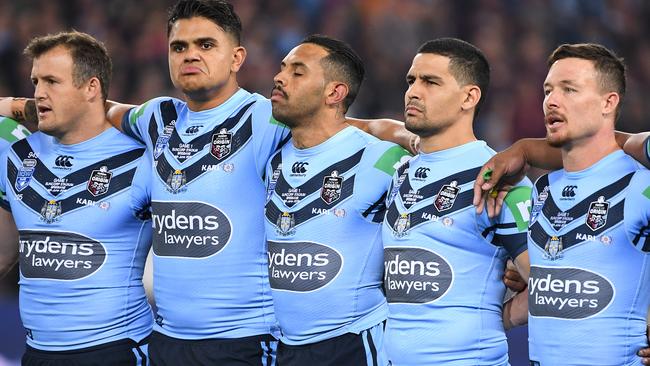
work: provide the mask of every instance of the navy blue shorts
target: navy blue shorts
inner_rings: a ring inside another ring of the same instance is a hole
[[[139,342],[130,339],[124,339],[86,348],[66,351],[45,351],[36,349],[27,345],[26,350],[22,358],[21,366],[113,366],[117,365],[132,366],[148,366],[147,351],[148,337]]]
[[[278,366],[385,366],[389,363],[383,349],[383,342],[384,322],[358,334],[350,333],[315,343],[295,346],[287,345],[281,342],[278,347]]]
[[[272,335],[262,335],[242,338],[228,339],[187,340],[170,337],[154,331],[152,334],[149,346],[149,357],[153,366],[200,366],[205,365],[234,366],[275,366],[277,341]]]

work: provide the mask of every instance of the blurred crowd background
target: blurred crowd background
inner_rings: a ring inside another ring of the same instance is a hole
[[[349,114],[360,117],[387,117],[402,119],[405,76],[417,48],[426,40],[444,36],[459,37],[475,44],[485,52],[492,66],[491,85],[476,127],[477,134],[498,151],[520,137],[543,137],[542,84],[547,71],[546,58],[554,48],[563,43],[598,42],[614,50],[626,61],[628,68],[628,90],[618,128],[630,132],[650,130],[650,1],[642,0],[274,0],[233,0],[233,4],[243,23],[243,45],[248,49],[248,56],[239,77],[242,87],[268,96],[272,87],[272,77],[279,69],[279,62],[303,37],[311,33],[322,33],[345,40],[357,50],[366,63],[366,79],[357,100]],[[114,70],[109,99],[137,104],[159,95],[179,96],[169,81],[167,64],[166,11],[176,0],[0,0],[0,96],[29,96],[34,93],[29,78],[31,64],[22,55],[22,50],[32,37],[74,28],[88,33],[105,42],[113,58]],[[20,354],[24,340],[19,333],[17,343],[4,339],[15,324],[16,270],[12,275],[0,282],[0,351],[13,360]]]

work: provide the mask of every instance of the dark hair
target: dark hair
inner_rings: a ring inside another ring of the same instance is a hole
[[[348,94],[344,100],[345,112],[354,101],[357,95],[364,77],[365,69],[363,62],[357,53],[345,42],[324,35],[316,34],[307,37],[300,42],[300,44],[310,43],[320,46],[327,50],[328,55],[321,60],[321,64],[325,71],[326,77],[333,79],[338,79],[346,83],[349,89]]]
[[[112,70],[112,63],[104,44],[88,34],[76,31],[70,31],[39,37],[32,39],[25,49],[24,54],[32,60],[40,56],[58,46],[65,47],[70,53],[73,63],[73,70],[72,75],[74,85],[78,87],[93,77],[97,77],[101,84],[102,99],[106,100],[108,95]]]
[[[180,19],[186,19],[194,17],[203,17],[208,19],[223,29],[226,33],[231,35],[238,45],[240,44],[242,28],[241,21],[238,15],[236,14],[232,5],[222,0],[180,0],[169,9],[167,28],[167,35],[169,36],[173,24]]]
[[[556,61],[567,58],[577,58],[592,61],[595,69],[598,73],[602,90],[607,92],[614,91],[619,93],[621,104],[626,91],[626,68],[622,58],[620,58],[612,51],[601,45],[592,43],[584,43],[580,44],[564,44],[555,49],[549,57],[547,63],[550,68]],[[617,107],[616,116],[618,117],[619,111],[620,103]]]
[[[481,91],[481,97],[476,106],[474,116],[477,115],[486,98],[490,79],[490,66],[485,56],[481,50],[475,46],[465,41],[454,38],[441,38],[433,40],[427,41],[418,49],[417,53],[427,53],[434,54],[446,57],[450,59],[449,66],[449,70],[452,75],[460,85],[466,85],[470,84],[477,85]]]

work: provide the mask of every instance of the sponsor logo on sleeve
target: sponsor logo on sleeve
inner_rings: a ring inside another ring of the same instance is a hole
[[[20,268],[21,273],[24,277],[34,279],[75,280],[84,278],[96,272],[104,264],[106,257],[106,250],[100,242],[77,233],[68,232],[21,230],[19,240]]]
[[[153,250],[156,255],[160,256],[194,258],[205,258],[214,255],[222,250],[227,244],[231,238],[232,226],[227,216],[221,211],[215,207],[201,202],[168,202],[152,201],[153,246]]]
[[[443,297],[451,287],[453,280],[453,271],[449,263],[441,256],[434,252],[422,248],[408,247],[384,248],[384,285],[387,301],[391,303],[399,303],[422,304],[436,301]]]
[[[325,245],[312,242],[282,242],[268,241],[268,263],[270,284],[272,289],[294,292],[309,292],[323,288],[333,281],[339,274],[343,266],[343,258],[336,250]]]
[[[612,283],[606,278],[594,272],[578,268],[557,267],[544,267],[532,266],[529,279],[529,311],[532,317],[547,317],[563,319],[584,319],[595,315],[605,310],[613,300],[615,293]]]

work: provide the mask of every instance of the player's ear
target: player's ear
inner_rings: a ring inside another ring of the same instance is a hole
[[[475,108],[480,100],[481,96],[481,91],[479,87],[475,85],[467,85],[463,87],[464,92],[463,95],[464,99],[461,104],[461,110],[469,110]]]
[[[238,72],[245,60],[247,53],[246,49],[245,48],[241,46],[236,46],[238,47],[233,48],[233,59],[231,67],[231,72],[235,73]]]
[[[332,81],[325,87],[326,93],[326,105],[335,105],[341,103],[343,103],[349,92],[348,86],[344,83],[336,81]]]
[[[96,77],[92,77],[84,84],[83,88],[87,99],[92,101],[98,98],[102,99],[102,91],[101,84],[100,80]]]

